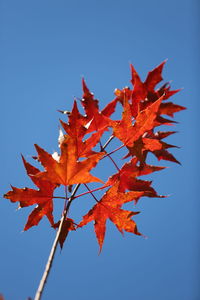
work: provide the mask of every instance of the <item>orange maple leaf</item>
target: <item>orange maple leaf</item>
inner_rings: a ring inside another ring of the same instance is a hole
[[[88,129],[84,126],[86,125],[88,121],[86,121],[84,116],[81,115],[78,109],[76,101],[74,101],[74,103],[72,111],[68,113],[68,124],[64,122],[61,119],[60,121],[63,127],[68,135],[76,137],[82,139],[85,134],[86,134],[87,130]]]
[[[94,99],[94,95],[91,93],[83,78],[82,82],[83,92],[81,103],[84,108],[86,114],[86,118],[87,122],[91,122],[89,127],[88,132],[101,130],[102,128],[105,132],[110,125],[110,121],[109,117],[115,110],[116,105],[118,101],[119,100],[115,99],[111,102],[101,111],[99,111],[98,100]]]
[[[138,160],[135,156],[129,163],[125,163],[119,171],[119,172],[111,176],[106,183],[106,185],[112,185],[118,183],[118,188],[119,192],[123,193],[127,190],[134,191],[143,191],[143,195],[145,196],[152,197],[162,197],[164,196],[159,196],[156,192],[151,186],[152,181],[142,180],[138,179],[137,177],[144,175],[150,174],[153,172],[159,171],[164,169],[164,167],[154,166],[145,164],[141,167],[137,165]],[[138,199],[136,198],[134,202],[137,203]]]
[[[136,118],[134,124],[132,124],[132,115],[130,107],[130,105],[127,99],[125,99],[124,104],[124,109],[122,119],[121,121],[113,121],[112,124],[113,130],[113,134],[118,138],[127,146],[132,146],[134,141],[135,141],[140,137],[146,132],[159,125],[159,124],[156,120],[157,115],[161,102],[163,99],[163,97],[160,97],[157,101],[149,106],[144,110],[139,113]]]
[[[167,115],[171,117],[174,117],[174,113],[178,112],[182,110],[185,110],[186,108],[182,106],[175,104],[172,102],[167,102],[165,103],[161,103],[159,110],[159,113],[160,115],[163,114]]]
[[[29,189],[31,188],[25,188],[21,189],[12,186],[12,191],[10,191],[4,195],[5,198],[10,199],[11,202],[19,202],[19,207],[23,207],[30,206],[37,203],[37,206],[31,213],[28,218],[28,220],[23,230],[27,230],[31,227],[38,224],[45,214],[52,226],[54,223],[52,212],[53,212],[53,203],[52,199],[54,190],[57,185],[47,180],[35,177],[40,171],[36,168],[27,162],[22,155],[23,162],[26,169],[28,175],[34,183],[40,190]]]
[[[171,91],[169,83],[166,83],[162,86],[156,90],[155,89],[158,83],[159,83],[163,80],[162,76],[162,72],[164,65],[167,62],[165,61],[148,73],[146,80],[143,83],[141,80],[133,65],[130,65],[131,69],[132,79],[131,77],[131,82],[133,86],[133,89],[127,88],[122,89],[124,90],[117,90],[117,96],[118,100],[123,104],[124,98],[124,94],[131,102],[131,108],[132,116],[136,118],[139,112],[143,110],[153,103],[163,95],[163,100],[166,100],[176,93],[180,91],[180,89]],[[177,110],[175,112],[186,108],[179,106],[175,106],[169,109]]]
[[[137,228],[136,223],[130,218],[134,215],[138,214],[140,212],[134,212],[126,210],[121,209],[122,204],[138,199],[145,193],[143,192],[132,192],[122,193],[118,191],[118,183],[116,183],[107,191],[99,202],[84,216],[82,221],[79,223],[78,227],[82,227],[92,221],[95,221],[94,226],[95,231],[96,235],[99,245],[101,251],[103,244],[105,235],[106,227],[106,222],[108,218],[115,224],[117,228],[122,234],[125,229],[125,231],[135,233],[133,234],[141,235]]]
[[[71,113],[69,115],[69,119],[68,123],[66,123],[61,120],[60,121],[63,127],[67,134],[71,136],[72,138],[76,139],[77,149],[77,154],[78,158],[83,157],[87,157],[93,154],[98,153],[92,150],[92,148],[96,146],[105,130],[105,129],[98,130],[98,131],[93,133],[90,137],[83,141],[83,137],[88,133],[88,128],[86,122],[85,117],[84,117],[79,113],[76,102],[75,100],[74,105],[74,106]]]
[[[77,161],[78,157],[76,139],[68,135],[65,139],[61,144],[61,154],[58,160],[54,159],[50,154],[43,149],[36,145],[35,146],[38,153],[38,158],[41,163],[44,167],[46,171],[38,173],[37,177],[48,180],[56,184],[71,185],[80,183],[99,182],[103,182],[99,178],[95,177],[88,172],[95,167],[100,158],[106,153],[102,152],[92,155],[86,159],[82,161]]]
[[[153,133],[153,131],[149,131],[144,137],[140,137],[137,141],[135,141],[132,147],[126,146],[129,151],[129,153],[123,158],[126,158],[130,156],[136,156],[140,162],[142,166],[142,164],[144,164],[148,153],[150,152],[156,156],[158,160],[162,160],[160,159],[166,160],[180,164],[180,162],[169,152],[165,149],[172,148],[178,148],[177,146],[171,145],[164,142],[160,139],[162,139],[176,132],[159,132]]]

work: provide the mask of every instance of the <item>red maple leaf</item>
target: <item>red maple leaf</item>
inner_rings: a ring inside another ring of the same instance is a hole
[[[149,132],[145,137],[141,137],[136,141],[134,143],[132,147],[127,147],[129,151],[129,153],[123,158],[126,158],[130,156],[136,156],[140,162],[141,166],[145,163],[147,156],[148,153],[150,152],[156,156],[158,160],[162,160],[160,159],[171,161],[180,164],[180,162],[170,153],[165,149],[172,148],[178,148],[177,146],[171,145],[160,140],[170,134],[175,133],[173,132],[162,132],[162,137],[161,137],[161,133],[159,134],[154,134],[153,132]]]
[[[162,114],[167,115],[171,117],[174,117],[174,113],[178,112],[182,110],[187,109],[185,107],[175,104],[171,102],[167,102],[165,103],[161,103],[159,110],[159,114],[162,115]]]
[[[121,209],[122,204],[135,200],[139,198],[143,195],[143,192],[132,192],[122,193],[118,191],[118,183],[116,183],[107,191],[99,202],[84,216],[82,221],[78,225],[78,227],[82,227],[92,221],[95,221],[94,226],[95,231],[96,235],[99,245],[101,251],[103,244],[105,235],[106,227],[106,222],[109,218],[115,225],[120,232],[123,233],[123,231],[131,232],[137,235],[141,235],[137,228],[136,223],[130,218],[134,215],[138,214],[138,212],[134,212],[126,210]]]
[[[89,172],[92,168],[94,168],[99,160],[99,159],[106,153],[102,152],[92,155],[86,159],[82,161],[77,161],[78,157],[76,140],[70,136],[66,136],[64,141],[61,144],[61,154],[58,158],[58,160],[54,159],[50,154],[43,149],[36,145],[35,146],[38,153],[38,158],[44,167],[46,171],[38,173],[36,177],[51,181],[52,183],[66,185],[71,185],[80,183],[99,182],[103,182],[96,177],[92,176]]]
[[[142,180],[138,179],[137,177],[144,175],[151,174],[152,172],[159,171],[164,169],[164,167],[154,166],[145,164],[141,167],[137,165],[138,161],[138,160],[135,156],[129,163],[125,163],[123,167],[119,170],[119,172],[111,176],[106,183],[106,185],[112,185],[116,183],[118,183],[118,189],[121,193],[127,191],[125,190],[136,191],[143,191],[143,195],[145,196],[152,197],[162,197],[164,196],[159,196],[156,192],[151,186],[152,181]],[[139,199],[135,199],[136,204]]]
[[[74,105],[74,106],[71,113],[69,115],[69,122],[67,123],[60,121],[63,127],[67,134],[71,136],[72,138],[76,139],[77,149],[77,156],[80,157],[87,157],[91,155],[97,153],[91,149],[96,146],[96,145],[99,141],[104,131],[104,129],[98,130],[99,131],[93,133],[90,137],[84,140],[83,141],[84,136],[88,133],[88,129],[85,118],[80,114],[78,110],[76,101],[75,100]],[[64,136],[63,139],[64,141]]]
[[[28,175],[36,186],[40,189],[36,190],[28,188],[24,188],[20,189],[12,186],[12,191],[10,191],[4,195],[5,198],[10,199],[11,202],[19,202],[19,207],[24,207],[33,205],[37,203],[37,206],[31,213],[28,218],[28,220],[23,230],[27,230],[31,227],[38,224],[45,214],[52,226],[54,225],[53,216],[52,214],[53,210],[53,203],[52,199],[54,190],[56,188],[56,184],[44,179],[38,178],[34,176],[40,172],[39,170],[30,164],[22,157],[24,165],[26,169]]]
[[[124,145],[128,146],[132,146],[134,142],[135,141],[139,138],[146,132],[159,125],[159,124],[156,120],[158,111],[163,97],[161,97],[154,103],[149,106],[138,114],[135,120],[135,122],[133,125],[132,117],[131,108],[130,110],[130,105],[127,99],[125,99],[124,104],[124,109],[122,119],[121,121],[113,121],[112,124],[113,130],[113,134],[122,141]]]
[[[103,129],[105,132],[110,125],[110,120],[109,118],[111,115],[115,110],[116,105],[119,99],[115,99],[108,104],[102,111],[99,111],[98,99],[94,99],[94,95],[91,93],[83,78],[82,82],[83,90],[83,94],[81,103],[84,108],[86,114],[86,118],[87,122],[91,122],[89,127],[89,131],[97,131]]]
[[[62,120],[60,121],[67,134],[73,137],[75,137],[81,139],[83,138],[87,131],[87,129],[85,126],[87,123],[84,116],[81,115],[78,109],[76,100],[75,102],[74,100],[74,105],[72,110],[73,111],[68,113],[68,124],[62,121]]]
[[[63,221],[64,223],[61,229],[61,231],[59,237],[59,241],[61,249],[62,249],[65,241],[68,235],[69,231],[77,230],[76,229],[74,224],[74,220],[70,218],[67,218]],[[59,228],[60,222],[62,221],[59,221],[53,225],[53,228]]]
[[[124,90],[117,90],[117,95],[116,93],[118,99],[123,105],[124,95],[131,101],[131,108],[132,116],[136,118],[139,112],[143,110],[153,103],[163,95],[163,100],[166,100],[176,93],[180,91],[180,89],[176,90],[170,90],[170,86],[169,83],[166,83],[162,86],[156,90],[155,89],[158,84],[163,80],[162,75],[163,68],[166,61],[165,61],[148,73],[147,77],[143,83],[132,64],[131,66],[131,73],[132,75],[131,82],[133,86],[133,89],[127,88],[122,89]],[[184,107],[177,105],[166,104],[166,106],[163,103],[162,107],[164,108],[167,106],[169,109],[167,115],[173,116],[169,114],[169,110],[172,110],[172,113],[185,109]],[[160,111],[161,114],[164,113]]]

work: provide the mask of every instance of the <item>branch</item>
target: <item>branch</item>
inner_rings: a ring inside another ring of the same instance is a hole
[[[111,185],[105,185],[101,187],[91,190],[90,190],[86,184],[84,184],[85,186],[88,190],[88,192],[85,192],[80,194],[76,196],[74,196],[74,200],[75,199],[88,194],[92,194],[93,192],[101,190],[106,188],[110,186]]]
[[[77,184],[73,191],[71,196],[69,199],[65,209],[63,213],[59,227],[55,238],[51,249],[49,257],[46,264],[45,269],[36,293],[34,300],[40,300],[46,283],[48,277],[53,261],[58,244],[60,235],[63,227],[64,221],[65,220],[71,204],[78,189],[80,185],[81,184]]]
[[[63,212],[63,215],[60,222],[55,239],[54,240],[49,256],[49,257],[46,264],[45,269],[37,290],[35,296],[34,300],[40,300],[50,272],[54,258],[59,241],[62,229],[63,229],[64,221],[65,220],[71,204],[74,199],[76,198],[75,195],[77,191],[80,186],[80,184],[77,184],[72,193]],[[108,145],[114,137],[115,136],[111,136],[105,144],[106,145],[102,146],[101,147],[103,151]],[[53,197],[55,198],[66,199],[67,201],[67,196],[65,197]]]

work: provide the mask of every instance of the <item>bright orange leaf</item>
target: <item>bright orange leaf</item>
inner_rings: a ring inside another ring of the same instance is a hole
[[[143,192],[132,192],[122,193],[118,191],[118,183],[116,183],[107,191],[99,202],[84,216],[82,221],[79,223],[78,227],[82,227],[92,221],[95,221],[94,226],[95,231],[96,235],[99,245],[101,251],[103,244],[105,235],[106,227],[106,222],[109,218],[115,225],[120,232],[123,233],[123,231],[131,232],[138,235],[141,235],[137,228],[136,223],[130,218],[134,215],[138,214],[138,212],[134,212],[126,210],[121,209],[122,204],[138,199],[143,195]]]
[[[161,97],[154,103],[149,106],[144,110],[139,113],[136,118],[134,124],[132,124],[132,115],[129,102],[126,100],[124,104],[124,110],[123,114],[122,119],[121,121],[114,121],[112,125],[113,129],[113,134],[118,138],[127,146],[132,146],[135,141],[139,138],[146,132],[159,125],[159,124],[160,123],[156,122],[157,113],[159,109],[163,97]]]
[[[119,171],[119,172],[111,176],[108,180],[106,184],[107,185],[112,185],[118,182],[118,186],[119,192],[125,192],[126,190],[135,191],[143,191],[143,195],[145,196],[152,197],[162,197],[164,196],[159,196],[156,192],[151,186],[152,181],[142,180],[138,179],[137,177],[144,175],[151,174],[152,172],[159,171],[164,169],[164,167],[154,166],[145,164],[141,167],[137,165],[138,161],[138,159],[134,157],[129,163],[124,164],[124,165]],[[135,198],[135,202],[139,201]]]
[[[37,174],[37,177],[40,178],[51,181],[51,182],[56,184],[71,185],[80,183],[99,182],[103,182],[96,177],[92,176],[89,172],[92,168],[94,168],[99,160],[104,154],[104,152],[102,152],[92,155],[88,158],[82,161],[77,161],[78,156],[76,139],[75,139],[70,136],[66,136],[64,141],[61,144],[61,154],[58,160],[54,159],[50,154],[43,149],[36,145],[35,146],[38,153],[38,158],[46,170]]]
[[[53,212],[53,204],[52,200],[54,189],[56,188],[56,184],[44,179],[38,178],[34,176],[40,172],[39,170],[30,164],[22,157],[24,165],[27,171],[28,175],[34,183],[40,190],[29,189],[31,188],[27,188],[19,189],[21,188],[12,187],[12,191],[10,191],[4,195],[5,198],[10,199],[11,202],[19,202],[19,207],[24,207],[33,205],[37,203],[37,206],[32,212],[29,216],[26,224],[24,230],[26,230],[33,226],[38,224],[45,214],[52,226],[54,224],[52,212]]]

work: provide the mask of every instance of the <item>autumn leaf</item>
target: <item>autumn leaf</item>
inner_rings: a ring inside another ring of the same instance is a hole
[[[164,169],[164,167],[154,166],[145,164],[141,167],[137,165],[138,160],[135,156],[130,162],[124,164],[124,165],[119,171],[119,172],[111,176],[106,183],[106,185],[112,185],[116,183],[118,183],[118,188],[119,192],[123,193],[127,190],[134,191],[143,191],[143,195],[145,196],[152,197],[162,197],[164,196],[159,196],[156,192],[151,186],[152,181],[142,180],[138,179],[137,177],[150,174],[153,172],[159,171]],[[135,203],[137,203],[138,199],[135,199]]]
[[[79,140],[77,140],[77,143],[78,157],[88,157],[92,155],[97,153],[98,152],[91,150],[99,143],[103,133],[104,133],[104,129],[102,129],[95,132],[87,139],[83,141]]]
[[[132,146],[134,141],[135,141],[145,133],[155,127],[159,123],[155,123],[156,118],[159,107],[163,98],[164,97],[161,97],[154,103],[149,106],[138,114],[135,120],[135,122],[132,126],[132,116],[129,103],[127,100],[124,104],[124,110],[123,114],[122,119],[120,122],[116,121],[112,123],[113,130],[113,134],[118,138],[127,146]]]
[[[94,226],[95,231],[96,235],[99,245],[101,251],[103,245],[106,229],[106,222],[109,218],[115,225],[120,232],[123,233],[123,231],[131,232],[137,235],[141,235],[137,228],[136,223],[130,218],[134,215],[138,214],[138,212],[134,212],[126,210],[121,209],[122,204],[135,200],[139,198],[143,195],[143,192],[132,192],[122,193],[118,191],[118,182],[107,191],[99,202],[84,216],[82,221],[78,225],[78,227],[82,227],[92,221],[95,221]]]
[[[82,140],[83,136],[86,134],[87,130],[87,129],[85,126],[87,123],[84,116],[81,115],[78,109],[76,100],[75,102],[74,100],[74,105],[72,111],[73,112],[69,112],[68,117],[68,124],[64,122],[61,119],[60,121],[67,134],[73,137],[75,137]]]
[[[166,160],[174,162],[180,164],[180,162],[170,153],[165,149],[172,148],[178,148],[177,146],[171,145],[164,142],[160,140],[158,136],[154,135],[155,138],[149,138],[143,137],[145,138],[140,138],[136,141],[134,143],[132,147],[127,147],[128,151],[129,151],[127,155],[124,156],[124,158],[128,158],[130,156],[136,156],[137,158],[140,162],[140,166],[141,166],[145,163],[147,156],[148,153],[150,152],[156,156],[158,160]],[[168,133],[166,132],[166,134],[170,134]]]
[[[141,80],[133,65],[129,65],[131,66],[131,73],[132,75],[131,82],[134,87],[131,94],[132,104],[131,106],[132,116],[136,117],[138,114],[140,110],[140,101],[146,99],[147,93],[146,87]]]
[[[174,113],[178,112],[182,110],[185,110],[186,108],[182,106],[175,104],[171,102],[166,102],[168,103],[161,103],[159,110],[159,114],[163,114],[167,115],[171,117],[174,117]]]
[[[170,86],[169,83],[166,83],[156,90],[155,89],[158,83],[159,83],[163,80],[162,75],[163,68],[166,62],[166,60],[159,65],[151,71],[148,74],[146,79],[143,83],[138,74],[133,66],[131,64],[131,72],[132,76],[131,81],[133,88],[131,96],[131,108],[132,114],[135,118],[136,117],[138,113],[146,108],[153,103],[162,96],[163,96],[163,100],[166,100],[175,94],[180,91],[180,89],[176,90],[170,90]],[[184,108],[180,106],[175,108],[176,112],[186,108]]]
[[[154,90],[157,84],[163,80],[162,76],[162,72],[164,65],[166,62],[166,60],[163,62],[151,71],[149,72],[145,81],[144,84],[145,85],[148,92],[154,92]]]
[[[158,96],[156,97],[159,97],[163,95],[164,95],[163,100],[167,100],[168,99],[172,96],[182,90],[180,89],[174,90],[170,90],[170,88],[171,88],[169,83],[168,82],[166,83],[157,90],[155,94]],[[153,99],[152,94],[150,98]]]
[[[91,122],[89,128],[88,127],[88,132],[101,130],[102,129],[107,130],[108,126],[110,126],[110,120],[109,118],[111,114],[115,111],[115,108],[117,103],[117,99],[115,99],[111,102],[100,112],[99,109],[98,100],[94,99],[94,95],[91,93],[86,84],[84,79],[82,80],[83,94],[81,103],[85,111],[86,115],[87,122]]]
[[[82,120],[80,123],[80,118],[77,118],[77,114],[74,113],[69,115],[69,120],[68,124],[60,120],[62,126],[68,135],[69,135],[74,139],[76,140],[77,150],[77,156],[78,158],[83,157],[87,157],[93,154],[97,153],[98,152],[92,150],[97,144],[100,140],[104,131],[104,129],[99,130],[90,135],[87,139],[83,140],[84,135],[86,135],[88,130],[85,126],[82,125]],[[78,112],[75,110],[78,107],[75,104],[75,109],[73,107],[73,109],[72,113],[75,111]],[[62,140],[63,142],[65,138],[63,134],[63,138]]]
[[[130,156],[136,156],[142,166],[145,162],[148,154],[150,152],[156,156],[158,160],[166,160],[180,164],[180,163],[171,153],[167,151],[167,149],[172,148],[177,148],[179,147],[163,142],[162,139],[163,139],[170,135],[176,133],[174,132],[158,132],[154,133],[153,131],[149,131],[145,136],[140,138],[136,141],[134,143],[132,147],[127,147],[129,153],[123,157],[126,158]]]
[[[66,136],[64,141],[61,144],[61,154],[58,160],[54,159],[50,154],[43,149],[36,145],[35,146],[38,153],[38,158],[41,163],[44,167],[46,171],[38,173],[36,177],[40,178],[51,181],[51,182],[56,184],[71,185],[80,183],[99,182],[103,182],[96,177],[92,176],[89,172],[92,168],[94,168],[99,160],[105,153],[101,152],[93,155],[82,161],[77,161],[78,156],[76,139],[75,139],[70,136]]]
[[[61,249],[62,249],[65,241],[68,235],[69,231],[76,230],[74,223],[74,220],[70,218],[66,218],[64,221],[63,226],[62,224],[61,232],[59,236],[59,241]],[[56,229],[59,227],[61,221],[59,221],[52,226],[52,227]]]
[[[37,203],[37,206],[31,213],[28,218],[28,220],[23,230],[28,230],[29,228],[38,224],[45,214],[52,226],[54,224],[52,212],[53,212],[53,203],[52,199],[54,190],[57,185],[47,180],[35,177],[40,171],[36,168],[30,164],[22,157],[24,165],[26,169],[28,175],[34,183],[40,190],[29,189],[31,188],[25,188],[21,189],[12,186],[12,191],[10,191],[4,195],[5,198],[10,199],[11,202],[19,202],[19,207],[24,207],[33,205]]]

